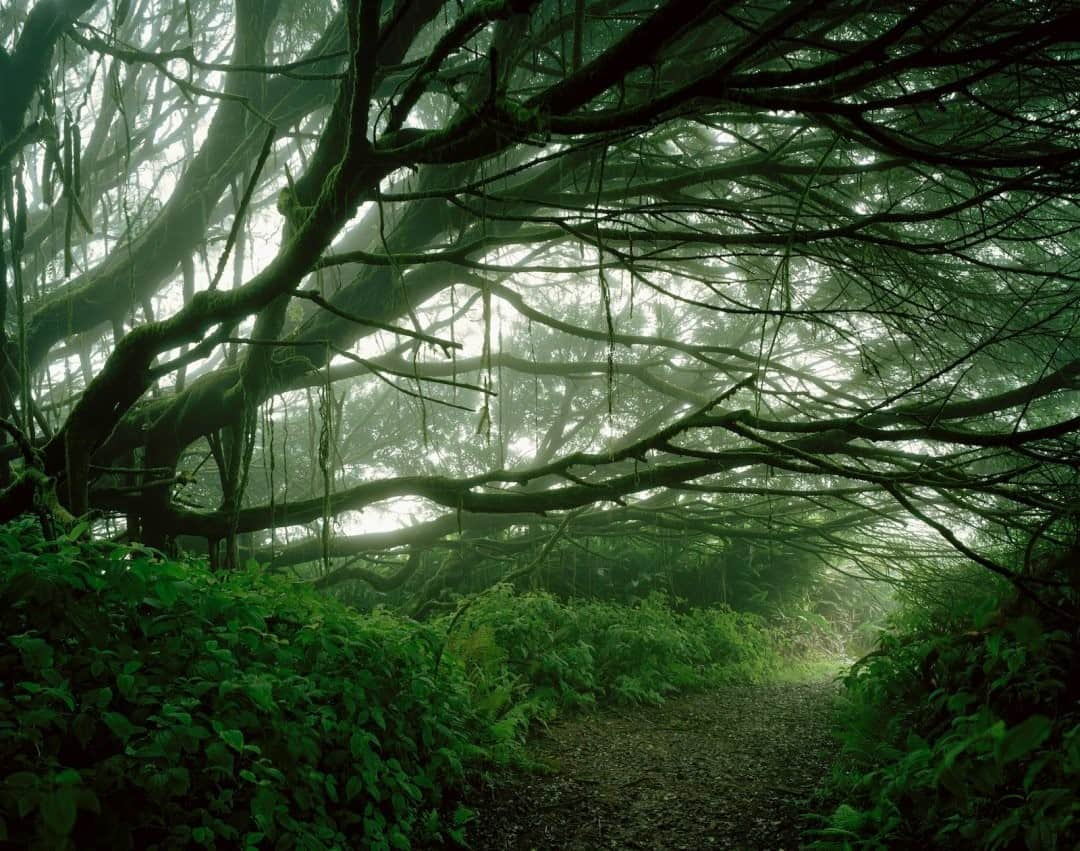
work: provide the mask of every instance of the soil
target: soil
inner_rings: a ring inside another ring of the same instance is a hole
[[[470,846],[477,851],[595,851],[599,849],[798,849],[808,802],[827,770],[836,746],[829,733],[836,686],[827,682],[734,687],[708,693],[672,698],[661,706],[602,712],[557,723],[531,744],[530,752],[550,773],[505,772],[497,775],[467,803],[478,815],[468,828]]]

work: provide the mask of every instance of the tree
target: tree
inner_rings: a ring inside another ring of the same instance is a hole
[[[3,322],[6,518],[54,494],[58,509],[163,548],[202,537],[214,563],[235,564],[244,549],[282,565],[321,562],[321,584],[349,576],[384,585],[394,578],[338,559],[478,538],[549,554],[556,539],[583,527],[605,534],[655,534],[674,527],[707,543],[753,537],[878,570],[900,547],[933,551],[928,533],[1025,587],[1034,580],[997,556],[1003,545],[1038,548],[1076,534],[1080,365],[1077,300],[1077,10],[1071,2],[764,3],[615,0],[346,0],[237,0],[236,5],[42,0],[2,18]],[[415,523],[391,532],[349,534],[351,512],[405,498],[424,501]]]

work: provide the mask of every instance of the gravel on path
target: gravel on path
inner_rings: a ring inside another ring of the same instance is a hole
[[[836,746],[829,733],[838,688],[831,682],[727,687],[721,690],[672,698],[660,706],[603,711],[558,722],[529,746],[532,757],[551,768],[551,774],[499,773],[466,804],[479,813],[468,829],[469,844],[476,851],[596,851],[600,849],[798,849],[806,804],[828,770]]]

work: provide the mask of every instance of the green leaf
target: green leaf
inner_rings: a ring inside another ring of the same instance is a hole
[[[177,601],[179,594],[176,583],[170,580],[161,580],[154,583],[152,587],[153,592],[156,596],[166,608],[171,608]]]
[[[90,527],[90,522],[85,520],[77,523],[71,530],[60,537],[61,541],[68,543],[76,542]]]
[[[120,713],[114,712],[104,712],[103,719],[105,723],[113,733],[125,743],[138,729],[131,723],[127,717]]]
[[[1033,715],[1015,726],[1007,730],[997,745],[997,756],[1000,763],[1005,765],[1022,758],[1041,745],[1049,736],[1052,731],[1052,722],[1045,715]]]
[[[71,768],[65,768],[55,774],[53,778],[53,782],[58,785],[72,786],[75,785],[81,785],[82,779],[78,771]]]
[[[129,700],[133,699],[135,688],[135,677],[129,673],[122,673],[117,675],[116,680],[118,690],[123,697]]]
[[[231,774],[234,767],[234,759],[228,748],[220,742],[213,742],[206,746],[206,758],[208,763],[212,766],[222,769]]]
[[[102,688],[91,689],[83,693],[83,705],[92,707],[103,708],[111,702],[113,693],[111,688],[107,687],[100,687]]]
[[[271,684],[265,680],[259,679],[244,684],[243,689],[245,693],[258,708],[265,710],[271,710],[274,706],[273,693]]]
[[[453,824],[458,827],[464,825],[476,818],[476,812],[460,804],[455,810],[453,816]]]
[[[359,758],[372,750],[371,744],[377,743],[377,739],[370,733],[362,730],[354,730],[350,737],[350,752],[353,758]]]
[[[69,711],[73,711],[75,707],[75,703],[74,698],[66,686],[62,687],[50,687],[42,689],[43,693],[62,702]]]
[[[242,753],[244,745],[244,737],[242,731],[235,729],[226,729],[222,728],[217,731],[221,739],[234,750]]]
[[[273,835],[274,825],[274,814],[278,798],[278,794],[268,787],[260,787],[256,792],[251,802],[250,809],[253,818],[260,831],[269,835]]]
[[[44,823],[50,833],[60,836],[67,836],[73,829],[77,815],[76,798],[75,792],[70,786],[60,786],[44,796],[40,804],[40,809]]]
[[[177,797],[186,794],[190,786],[190,775],[186,767],[180,766],[173,766],[167,772],[168,787],[171,795]]]
[[[16,635],[9,638],[10,643],[17,648],[28,671],[36,673],[53,667],[53,651],[49,644],[43,639],[27,635]]]

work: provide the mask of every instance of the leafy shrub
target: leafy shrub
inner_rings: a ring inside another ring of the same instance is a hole
[[[0,844],[21,848],[261,848],[294,849],[430,847],[446,840],[462,842],[469,810],[451,805],[470,769],[488,762],[521,762],[524,733],[533,720],[599,702],[656,702],[672,692],[773,676],[781,665],[772,636],[759,618],[722,609],[676,614],[656,595],[633,608],[607,603],[564,604],[547,594],[514,595],[506,586],[477,597],[457,617],[422,625],[381,612],[364,615],[250,569],[229,575],[213,574],[197,563],[170,561],[142,547],[78,541],[78,533],[45,542],[25,523],[0,527]]]
[[[1062,608],[1071,604],[1065,596],[1055,606],[1057,615],[1016,599],[1002,585],[954,574],[935,588],[932,600],[914,598],[875,651],[854,666],[846,678],[847,701],[840,727],[846,757],[833,779],[833,795],[844,800],[815,834],[820,849],[920,847],[1005,849],[1024,848],[1040,851],[1076,848],[1080,842],[1080,700],[1076,621]]]
[[[442,787],[461,777],[465,762],[479,751],[469,744],[473,716],[463,682],[434,676],[434,654],[441,639],[426,628],[383,614],[362,618],[331,602],[249,572],[222,578],[196,565],[167,561],[137,547],[40,541],[26,526],[0,527],[0,838],[18,847],[61,849],[74,846],[112,848],[243,847],[318,849],[335,847],[408,848],[412,836],[423,845],[445,829],[436,814]],[[460,824],[444,827],[460,837]]]
[[[685,615],[672,611],[658,594],[633,607],[597,602],[562,603],[548,593],[515,594],[508,586],[500,586],[474,599],[451,631],[448,646],[474,684],[478,703],[494,721],[520,728],[535,717],[546,718],[559,711],[602,703],[656,703],[675,691],[704,688],[738,680],[755,682],[776,674],[781,662],[761,618],[724,609],[697,610]]]

